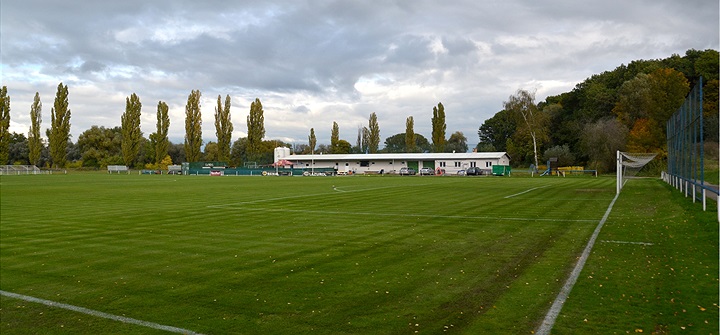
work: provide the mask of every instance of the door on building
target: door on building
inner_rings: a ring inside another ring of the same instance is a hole
[[[417,161],[409,161],[408,160],[407,165],[408,168],[412,168],[416,171],[420,170],[418,168],[419,162]]]

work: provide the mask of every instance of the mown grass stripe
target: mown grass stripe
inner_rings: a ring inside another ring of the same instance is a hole
[[[542,186],[531,188],[527,190],[513,194],[503,197],[506,199],[511,198],[524,194],[528,193],[537,189],[548,187],[550,185],[544,185],[546,186]]]
[[[604,215],[596,227],[579,259],[545,317],[536,334],[545,335],[549,334],[562,308],[578,278],[588,258],[598,236],[602,228],[610,214],[615,203],[619,196],[617,193],[609,205]]]
[[[517,221],[537,221],[560,222],[597,222],[597,219],[566,219],[544,218],[503,217],[489,216],[446,215],[418,214],[396,213],[363,212],[347,211],[308,210],[283,209],[273,208],[264,208],[230,207],[224,207],[231,209],[249,211],[276,212],[311,214],[332,215],[374,216],[396,217],[413,218],[431,218],[454,219],[481,220]]]
[[[58,302],[9,292],[0,289],[0,295],[12,298],[40,304],[52,307],[64,309],[97,317],[108,319],[125,323],[138,325],[159,330],[175,333],[195,335],[203,335],[193,331],[181,328],[159,324],[153,322],[145,321],[127,317],[110,314],[86,308]]]

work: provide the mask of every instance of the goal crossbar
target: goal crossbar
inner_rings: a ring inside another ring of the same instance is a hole
[[[617,151],[617,180],[616,193],[619,194],[627,179],[636,175],[640,170],[657,156],[657,153],[632,153]]]

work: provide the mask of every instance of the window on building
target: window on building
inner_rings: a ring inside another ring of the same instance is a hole
[[[475,162],[470,162],[470,167],[477,167],[477,163]]]
[[[492,166],[492,162],[486,162],[486,167],[491,167]]]
[[[360,161],[360,166],[363,167],[368,167],[370,166],[370,162],[368,161]]]
[[[458,161],[457,161],[455,162],[454,163],[454,167],[461,167],[461,165],[462,163]]]

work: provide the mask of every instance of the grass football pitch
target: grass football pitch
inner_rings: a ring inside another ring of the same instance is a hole
[[[167,331],[123,321],[121,317],[203,334],[404,334],[408,333],[527,334],[537,329],[615,195],[614,178],[512,178],[355,176],[347,177],[232,177],[81,174],[0,177],[0,290],[117,316],[106,318],[6,295],[0,296],[0,334],[163,334]],[[614,206],[585,267],[553,330],[553,334],[691,331],[695,333],[715,333],[718,328],[718,213],[703,211],[656,179],[630,181]]]

